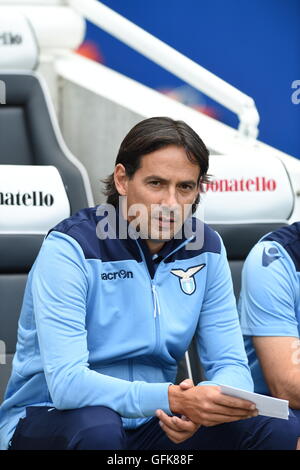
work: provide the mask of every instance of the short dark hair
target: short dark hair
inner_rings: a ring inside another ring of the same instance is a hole
[[[144,120],[135,125],[126,136],[122,142],[116,160],[115,165],[121,163],[125,168],[128,177],[132,178],[135,173],[141,166],[141,160],[143,156],[160,149],[172,145],[184,148],[188,159],[199,166],[200,170],[199,185],[208,182],[208,167],[209,153],[205,145],[197,133],[183,121],[179,120],[176,121],[168,117],[153,117]],[[112,174],[102,181],[105,185],[104,192],[107,198],[106,202],[117,207],[118,203],[119,195],[114,182],[114,174]],[[200,198],[199,194],[193,205],[192,211],[195,211]]]

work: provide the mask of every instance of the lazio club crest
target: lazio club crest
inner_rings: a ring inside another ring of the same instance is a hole
[[[204,267],[206,266],[206,264],[202,264],[197,266],[192,267],[185,271],[180,269],[174,269],[170,271],[172,274],[178,277],[180,282],[180,286],[182,290],[185,294],[189,295],[193,294],[196,288],[196,284],[195,282],[194,275],[198,272]]]
[[[264,267],[268,267],[272,262],[280,258],[281,256],[279,250],[275,247],[269,247],[267,250],[266,246],[263,251],[262,260],[262,264]]]

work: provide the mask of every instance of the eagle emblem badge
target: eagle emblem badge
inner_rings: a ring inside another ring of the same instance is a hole
[[[180,286],[182,290],[185,294],[190,295],[194,293],[196,289],[196,283],[194,277],[196,273],[203,269],[206,265],[207,264],[200,264],[202,265],[195,266],[190,268],[185,271],[181,269],[173,269],[170,271],[174,276],[178,277],[180,282]]]

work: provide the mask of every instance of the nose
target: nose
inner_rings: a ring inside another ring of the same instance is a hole
[[[178,203],[176,189],[177,188],[169,187],[166,191],[161,202],[162,206],[168,207],[170,209],[175,209],[178,207]]]

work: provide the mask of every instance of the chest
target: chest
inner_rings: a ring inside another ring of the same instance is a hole
[[[205,260],[196,259],[191,262],[186,260],[169,263],[160,262],[152,279],[145,263],[132,260],[113,262],[103,262],[92,260],[89,266],[90,271],[89,275],[90,279],[87,302],[87,322],[98,326],[102,334],[111,335],[115,333],[118,337],[131,337],[137,332],[142,333],[144,337],[158,331],[163,336],[169,337],[173,340],[184,331],[195,331],[205,296],[207,279],[207,266]]]

